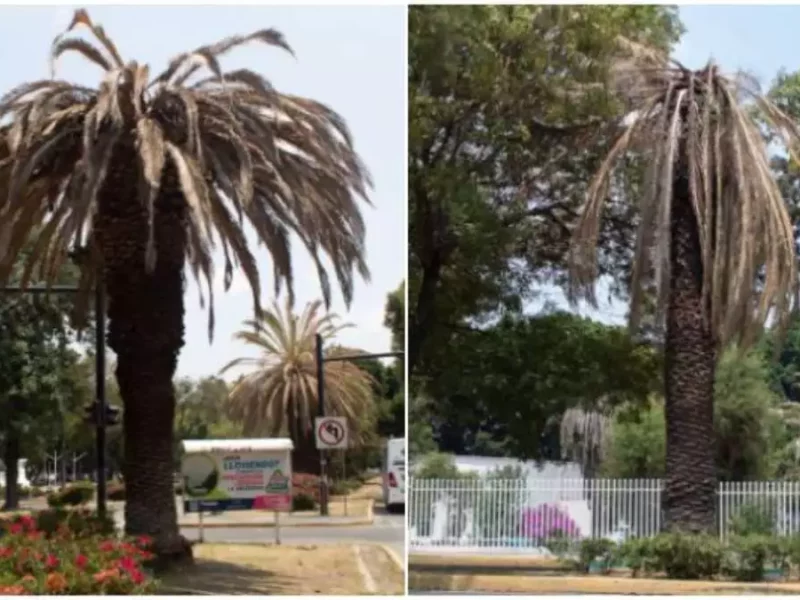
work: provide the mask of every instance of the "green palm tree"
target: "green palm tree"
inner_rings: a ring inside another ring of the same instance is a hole
[[[616,178],[617,168],[631,164],[621,159],[635,157],[646,165],[646,176],[640,192],[640,218],[631,285],[631,326],[637,327],[646,289],[653,285],[657,291],[657,315],[666,321],[665,365],[667,442],[666,477],[663,507],[666,529],[707,530],[714,529],[716,477],[714,466],[713,390],[718,351],[736,340],[743,349],[757,336],[770,314],[780,326],[786,323],[797,277],[792,224],[770,170],[768,152],[758,123],[765,124],[781,136],[793,154],[798,142],[798,128],[742,76],[725,77],[713,63],[694,72],[654,51],[624,41],[624,59],[614,71],[629,109],[624,129],[592,180],[582,214],[576,226],[571,261],[571,298],[594,301],[593,286],[597,274],[595,253],[604,202],[610,195],[624,193]],[[754,119],[753,106],[758,107],[762,122]]]
[[[322,301],[308,303],[301,315],[293,314],[288,304],[282,311],[275,303],[271,311],[265,311],[260,318],[246,321],[245,328],[234,335],[234,339],[255,347],[262,354],[255,358],[244,357],[233,360],[222,369],[223,373],[233,368],[245,367],[252,370],[236,383],[229,395],[231,419],[243,423],[245,435],[263,434],[275,436],[288,432],[295,445],[293,467],[296,472],[316,473],[319,468],[319,459],[315,447],[313,427],[314,419],[318,414],[317,371],[315,356],[315,335],[320,334],[324,340],[330,342],[350,324],[340,324],[336,314],[323,312]],[[375,413],[372,376],[350,361],[324,363],[325,399],[325,414],[348,417],[351,444],[364,440]],[[355,355],[359,351],[335,346],[327,349],[328,355]]]
[[[0,281],[5,282],[15,259],[32,231],[43,223],[26,263],[26,279],[36,270],[48,282],[74,248],[82,249],[82,299],[96,282],[107,290],[109,323],[108,340],[118,359],[116,373],[124,403],[124,473],[127,490],[125,516],[127,533],[154,535],[160,553],[184,553],[185,543],[179,536],[173,491],[172,443],[175,397],[172,381],[184,337],[184,269],[209,291],[209,336],[213,328],[213,252],[221,246],[227,290],[234,270],[240,268],[251,286],[256,313],[260,312],[259,268],[243,229],[246,221],[270,254],[277,289],[285,283],[291,296],[293,279],[290,235],[296,235],[315,261],[325,300],[330,296],[330,282],[319,255],[328,255],[347,303],[351,298],[355,273],[369,277],[363,254],[364,227],[359,204],[371,184],[341,116],[314,100],[281,93],[259,74],[246,70],[222,72],[219,56],[245,43],[256,41],[291,51],[280,33],[267,28],[247,36],[234,36],[173,58],[164,72],[152,79],[147,65],[124,61],[101,27],[79,9],[66,32],[53,41],[52,60],[67,52],[78,52],[104,71],[97,87],[88,88],[55,79],[28,82],[12,90],[0,100],[0,190]],[[93,44],[72,34],[78,26],[87,28],[94,38]]]

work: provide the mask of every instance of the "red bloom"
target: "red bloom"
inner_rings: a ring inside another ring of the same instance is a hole
[[[149,536],[145,535],[141,535],[136,540],[138,545],[143,548],[145,547],[149,547],[153,542],[153,538]]]
[[[0,595],[23,595],[27,592],[22,586],[18,585],[11,585],[9,586],[0,586]]]
[[[13,535],[16,535],[21,533],[23,529],[23,527],[21,523],[14,523],[10,525],[9,529],[9,533]]]
[[[45,563],[46,568],[51,569],[56,569],[60,565],[60,561],[56,556],[52,554],[48,554]]]
[[[127,571],[130,578],[135,584],[140,585],[144,583],[145,577],[143,573],[137,569]]]
[[[79,554],[76,558],[75,560],[75,564],[78,569],[81,570],[86,566],[88,562],[88,558],[84,555],[83,554]]]
[[[114,541],[108,540],[103,542],[99,545],[99,547],[100,551],[105,552],[111,552],[115,550],[116,549],[116,545]]]
[[[19,524],[25,529],[29,531],[34,531],[36,528],[36,523],[34,519],[29,515],[24,515],[19,518]]]
[[[14,552],[12,548],[3,546],[4,547],[0,547],[0,558],[6,558],[11,557],[14,553]]]
[[[125,556],[118,561],[118,565],[122,570],[130,572],[137,570],[138,566],[135,560],[129,556]]]

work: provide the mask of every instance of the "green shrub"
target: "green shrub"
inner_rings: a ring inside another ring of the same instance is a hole
[[[641,572],[648,574],[654,572],[658,567],[658,563],[655,553],[655,546],[652,538],[630,538],[620,545],[617,553],[618,559],[631,569],[633,578],[638,576]]]
[[[656,536],[652,542],[652,552],[658,566],[670,579],[710,579],[717,575],[721,572],[724,553],[721,542],[717,537],[706,534],[678,533],[667,533]]]
[[[90,501],[96,492],[93,484],[85,483],[79,483],[61,489],[51,493],[47,497],[47,502],[49,506],[53,508],[65,506],[76,506],[84,504]]]
[[[768,544],[770,540],[765,536],[752,534],[744,536],[733,536],[729,540],[723,568],[725,574],[739,581],[757,582],[763,580],[765,568],[769,552]]]
[[[751,535],[768,536],[773,535],[774,531],[774,514],[769,508],[761,506],[757,504],[745,504],[729,521],[730,528],[733,536],[747,536]]]
[[[615,544],[611,540],[602,538],[582,540],[579,550],[579,568],[584,572],[588,573],[593,562],[600,561],[601,571],[605,573],[609,572],[612,566],[615,555]]]
[[[300,493],[295,495],[292,500],[292,511],[304,511],[315,510],[317,507],[317,503],[313,497],[308,494]]]
[[[573,550],[575,546],[575,541],[571,539],[561,530],[551,530],[551,535],[545,544],[546,548],[553,554],[558,557],[563,558]]]
[[[346,495],[360,487],[362,483],[357,479],[346,479],[344,480],[337,480],[332,482],[329,490],[331,495]]]
[[[126,501],[126,493],[124,484],[116,483],[109,486],[107,490],[107,499],[110,501]]]

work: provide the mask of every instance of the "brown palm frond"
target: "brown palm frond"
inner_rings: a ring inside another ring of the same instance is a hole
[[[315,357],[315,335],[320,334],[328,343],[351,324],[341,324],[334,313],[323,313],[322,301],[308,303],[301,314],[293,314],[288,303],[281,310],[275,302],[271,310],[262,312],[261,318],[245,321],[245,328],[234,334],[234,339],[255,347],[261,355],[256,358],[238,358],[223,367],[222,374],[233,368],[245,367],[252,370],[236,383],[229,394],[229,413],[231,418],[244,424],[246,435],[266,433],[275,436],[287,427],[291,409],[303,430],[292,435],[309,435],[318,409],[317,382],[317,367]],[[359,426],[374,412],[373,377],[350,361],[324,363],[326,413],[347,417],[356,442],[366,432]],[[334,346],[327,350],[327,355],[357,355],[361,351]]]
[[[364,227],[360,201],[369,202],[370,176],[354,149],[351,137],[342,117],[321,103],[277,91],[263,76],[245,69],[224,73],[217,57],[252,40],[292,52],[282,35],[271,28],[226,39],[174,58],[165,72],[150,81],[148,66],[124,62],[112,40],[80,9],[65,32],[52,42],[52,60],[67,51],[78,52],[106,72],[94,89],[54,79],[23,84],[0,98],[0,180],[0,283],[6,280],[33,226],[49,220],[27,262],[43,279],[64,260],[64,247],[91,247],[97,242],[94,219],[104,187],[111,173],[132,179],[147,213],[147,246],[144,259],[151,270],[159,256],[154,234],[155,200],[160,194],[182,195],[188,209],[186,257],[189,272],[209,294],[209,334],[213,328],[213,251],[221,248],[227,290],[234,270],[241,267],[252,290],[255,308],[260,311],[260,285],[258,265],[243,230],[246,220],[272,257],[276,295],[285,283],[291,299],[293,292],[290,237],[297,235],[316,263],[325,303],[330,304],[330,282],[322,257],[327,257],[347,304],[351,301],[355,276],[370,277],[364,257]],[[117,147],[135,147],[139,164],[121,164],[113,158]],[[210,77],[192,83],[189,77],[204,70]],[[80,26],[89,31],[91,38],[74,37]]]
[[[595,305],[594,284],[597,276],[596,251],[601,216],[606,199],[614,192],[615,169],[626,156],[635,154],[646,159],[649,166],[640,203],[640,219],[631,286],[631,326],[636,328],[645,286],[654,281],[658,292],[657,314],[663,316],[669,284],[670,226],[673,181],[678,168],[687,176],[702,251],[704,305],[709,307],[707,316],[717,343],[724,345],[735,338],[747,345],[771,316],[781,328],[785,327],[797,282],[793,227],[779,189],[772,176],[767,148],[751,110],[754,102],[767,125],[778,133],[793,157],[800,146],[800,130],[787,116],[760,94],[750,78],[724,76],[713,62],[700,71],[691,71],[657,53],[626,45],[623,73],[632,74],[625,80],[627,97],[631,111],[626,128],[611,149],[592,180],[581,216],[574,231],[570,262],[570,300],[586,299]]]

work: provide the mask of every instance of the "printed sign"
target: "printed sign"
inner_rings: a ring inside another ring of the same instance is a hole
[[[316,446],[318,450],[333,449],[347,449],[347,420],[343,417],[318,417],[315,419],[316,441]]]
[[[287,450],[264,450],[242,451],[213,448],[205,452],[186,454],[182,462],[182,473],[184,484],[184,506],[186,512],[256,509],[287,512],[291,510],[292,501],[291,490],[291,453]]]

